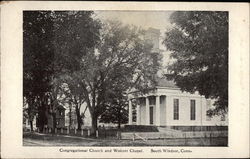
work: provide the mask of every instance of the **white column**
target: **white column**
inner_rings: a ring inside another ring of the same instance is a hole
[[[138,125],[142,124],[141,123],[141,117],[140,112],[141,114],[140,110],[140,106],[137,102],[137,108],[136,112],[137,118],[136,116],[137,124]]]
[[[130,98],[129,101],[129,125],[132,125],[132,102]]]
[[[156,126],[160,126],[160,96],[156,96],[156,114],[155,112],[156,116],[155,120],[156,119],[155,125],[156,123]]]
[[[149,100],[147,96],[146,98],[146,112],[145,110],[146,114],[145,116],[146,124],[146,125],[150,125],[150,117],[149,112],[150,114],[149,109]]]
[[[165,99],[165,111],[166,111],[164,115],[165,115],[164,118],[165,116],[165,121],[164,125],[167,125],[168,123],[168,114],[167,116],[168,112],[168,108],[169,98],[166,94]]]

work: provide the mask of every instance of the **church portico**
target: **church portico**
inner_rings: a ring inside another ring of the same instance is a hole
[[[129,101],[129,125],[134,125],[132,124],[141,125],[157,125],[155,126],[165,125],[165,118],[166,113],[164,113],[166,109],[164,108],[165,104],[162,102],[165,102],[165,95],[149,95],[147,96],[142,96],[135,98],[130,98]],[[136,121],[133,122],[133,111],[135,111],[134,115],[136,115]],[[133,100],[136,107],[132,106]]]

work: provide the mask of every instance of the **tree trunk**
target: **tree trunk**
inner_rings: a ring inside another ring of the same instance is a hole
[[[96,135],[97,125],[98,125],[97,122],[97,118],[95,114],[91,114],[92,119],[92,123],[91,136],[95,136]]]
[[[72,111],[70,106],[69,113],[69,128],[73,127],[72,126]]]
[[[80,111],[78,106],[76,106],[76,112],[77,118],[78,130],[81,130],[82,120],[80,115]]]
[[[118,118],[118,129],[120,129],[121,125],[121,120],[120,116],[121,118],[120,113],[119,111],[118,115],[119,113]]]
[[[121,122],[119,120],[118,125],[118,129],[122,128],[121,127]]]
[[[39,129],[40,132],[43,132],[44,126],[45,125],[47,124],[47,120],[46,111],[47,111],[45,107],[45,105],[43,105],[37,110],[39,110],[38,113],[38,121],[37,122]]]
[[[32,120],[33,122],[32,117],[32,111],[33,101],[29,101],[31,102],[28,102],[28,118],[30,125],[30,130],[33,131],[33,124]]]
[[[55,133],[56,123],[56,113],[53,112],[52,115],[52,123],[53,121],[52,126],[52,133]]]
[[[118,114],[118,129],[120,129],[121,125],[121,109],[117,110],[119,111]]]
[[[39,102],[38,114],[37,123],[38,128],[39,126],[39,131],[42,132],[43,132],[44,126],[48,124],[48,98],[43,95],[39,95],[39,100],[38,98]]]
[[[33,131],[33,121],[31,120],[29,120],[30,124],[30,130]]]

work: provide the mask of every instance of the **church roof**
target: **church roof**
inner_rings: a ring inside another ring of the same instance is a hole
[[[168,80],[166,78],[162,77],[160,78],[159,76],[156,80],[156,85],[150,88],[153,89],[161,87],[165,88],[164,87],[167,89],[167,88],[170,89],[179,89],[179,88],[175,83],[174,81]],[[139,91],[140,90],[133,89],[131,90],[129,90],[131,91],[127,93],[134,93]]]
[[[160,29],[158,29],[150,27],[151,28],[148,28],[147,32],[149,33],[160,34]]]
[[[157,81],[156,87],[164,87],[175,88],[179,88],[175,83],[174,81],[171,81],[164,78],[158,78]]]

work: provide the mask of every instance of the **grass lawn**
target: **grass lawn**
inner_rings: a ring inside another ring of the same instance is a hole
[[[64,135],[41,134],[37,133],[24,133],[23,136],[23,146],[227,146],[227,138],[223,137],[217,138],[205,138],[183,139],[161,139],[144,141],[140,140],[134,140],[136,141],[128,140],[106,139],[98,139],[90,138],[76,137]]]

